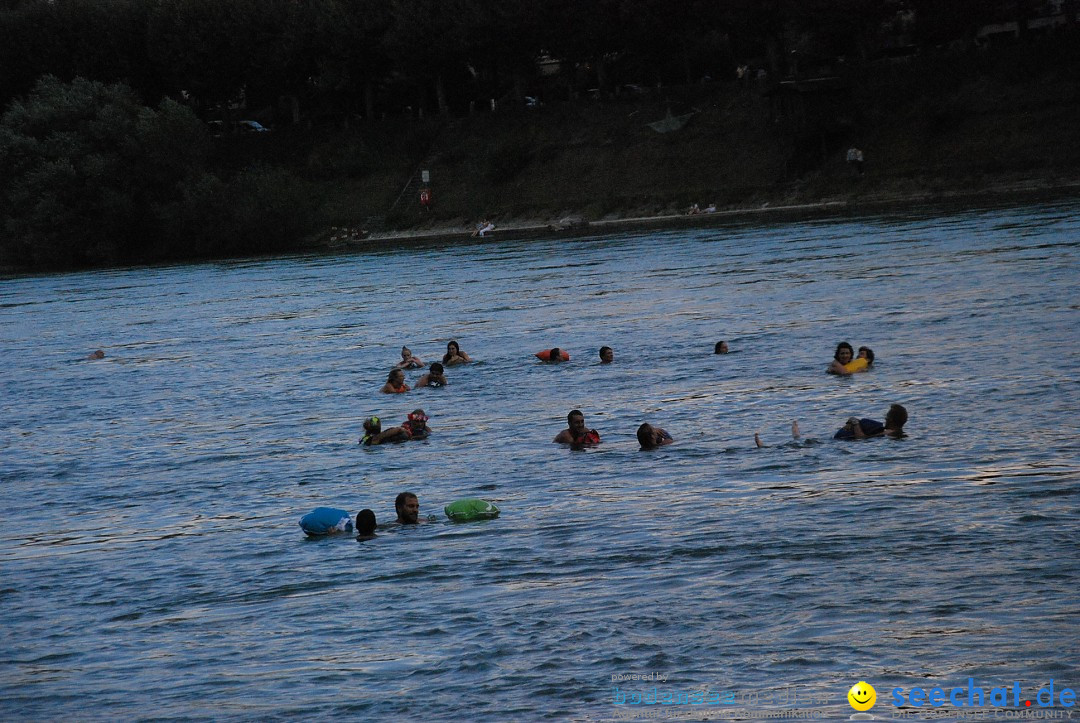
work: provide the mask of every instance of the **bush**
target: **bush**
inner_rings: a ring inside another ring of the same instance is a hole
[[[77,79],[68,85],[49,75],[41,79],[27,100],[14,103],[0,120],[0,210],[4,232],[0,245],[0,260],[8,264],[41,267],[64,267],[107,264],[143,256],[156,233],[154,206],[174,197],[178,183],[201,170],[200,143],[204,135],[202,124],[184,107],[166,100],[157,111],[142,106],[129,88]]]
[[[281,169],[254,165],[225,180],[208,171],[208,137],[204,126],[187,107],[165,99],[156,110],[141,105],[129,88],[77,79],[69,84],[45,76],[25,101],[14,103],[0,121],[0,264],[44,268],[78,267],[146,260],[280,251],[291,247],[313,230],[320,204],[309,183]]]

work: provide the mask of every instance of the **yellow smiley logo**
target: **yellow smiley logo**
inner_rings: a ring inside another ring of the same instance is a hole
[[[848,692],[848,700],[853,709],[860,711],[866,711],[873,707],[876,702],[876,690],[869,684],[863,681],[860,681],[852,686]]]

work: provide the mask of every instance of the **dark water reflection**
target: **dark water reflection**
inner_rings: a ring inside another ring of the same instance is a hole
[[[312,717],[356,713],[374,717],[521,719],[612,716],[612,674],[664,672],[668,689],[759,691],[795,685],[829,697],[832,714],[847,717],[846,689],[859,678],[872,682],[887,716],[889,688],[983,682],[1080,687],[1078,384],[1078,207],[1061,205],[921,217],[915,215],[461,246],[7,279],[0,285],[0,330],[4,348],[1,482],[7,507],[0,588],[6,643],[0,659],[0,710],[8,717]],[[374,541],[304,540],[295,521],[313,506],[369,507],[388,522],[396,492],[417,490],[425,513],[461,496],[485,496],[505,510],[498,521],[391,531]],[[432,361],[452,337],[479,363],[448,370],[451,386],[388,397],[377,393],[402,343]],[[432,439],[395,448],[359,448],[360,420],[371,413],[396,422],[417,405],[432,415]],[[893,401],[912,411],[906,440],[838,443],[829,438],[849,415],[880,417]],[[873,346],[880,360],[871,374],[841,380],[822,374],[837,340]],[[549,442],[574,406],[605,436],[599,448],[573,453]],[[653,452],[638,452],[633,430],[645,419],[663,425],[678,443]],[[530,354],[554,344],[572,351],[570,365],[542,366]],[[596,364],[600,344],[616,348],[615,365]],[[80,358],[98,346],[109,356],[93,363]],[[710,354],[722,337],[735,353]],[[797,417],[806,438],[788,438]],[[772,446],[755,449],[755,430]]]

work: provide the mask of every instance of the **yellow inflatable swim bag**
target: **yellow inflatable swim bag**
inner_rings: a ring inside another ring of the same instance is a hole
[[[855,359],[843,366],[843,369],[848,373],[852,373],[864,371],[868,368],[868,359],[859,357]]]

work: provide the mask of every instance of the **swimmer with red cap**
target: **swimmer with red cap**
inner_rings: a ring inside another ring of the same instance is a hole
[[[430,435],[431,429],[426,425],[429,418],[426,414],[423,409],[416,409],[407,416],[407,421],[402,424],[401,428],[409,434],[409,439],[416,440],[426,439]]]

